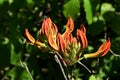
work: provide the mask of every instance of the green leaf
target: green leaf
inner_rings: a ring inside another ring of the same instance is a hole
[[[4,2],[4,0],[0,0],[0,4],[1,6]]]
[[[113,32],[119,35],[120,35],[120,15],[113,12],[107,12],[103,15],[108,27],[110,27]]]
[[[107,3],[103,3],[101,6],[101,13],[102,15],[106,13],[107,12],[111,11],[111,12],[115,11],[115,8],[111,5],[113,4]]]
[[[120,15],[114,15],[116,16],[112,19],[111,28],[116,34],[120,35]]]
[[[7,75],[11,77],[11,79],[9,80],[31,80],[30,76],[27,71],[23,68],[19,66],[15,66],[15,67],[11,69],[11,70],[7,72]]]
[[[12,43],[11,45],[11,53],[10,51],[11,54],[10,59],[10,63],[14,65],[19,65],[20,64],[19,61],[21,54],[20,53],[16,53],[15,51],[15,47]]]
[[[115,0],[116,3],[120,4],[120,0]]]
[[[0,69],[3,67],[5,67],[9,65],[10,63],[10,50],[8,48],[7,44],[5,45],[0,44]]]
[[[12,2],[13,4],[13,0],[8,0],[10,5]]]
[[[89,80],[96,80],[95,76],[93,75],[92,74],[89,78]]]
[[[34,4],[33,0],[26,0],[27,2],[28,8],[33,9],[31,8],[35,5]]]
[[[83,5],[85,9],[86,15],[86,19],[89,25],[90,24],[91,24],[93,20],[92,13],[92,9],[91,5],[90,0],[82,0],[84,1],[84,5]]]
[[[70,15],[73,19],[74,21],[80,14],[80,0],[71,0],[67,2],[64,6],[64,8],[63,13],[66,18],[68,18]]]
[[[99,20],[96,21],[98,22],[94,22],[89,26],[91,27],[88,27],[89,34],[93,35],[91,36],[96,36],[100,34],[104,29],[105,26],[103,21]]]

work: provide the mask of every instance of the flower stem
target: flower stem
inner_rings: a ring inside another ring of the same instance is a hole
[[[81,59],[80,57],[78,61],[80,61],[84,59],[85,59],[85,57],[81,57]]]
[[[68,80],[64,70],[60,61],[57,55],[54,56],[54,57],[56,61],[59,65],[62,71],[63,75],[65,79],[66,80]]]
[[[66,71],[68,74],[67,75],[69,76],[67,76],[69,80],[71,80],[71,78],[72,78],[70,73],[68,69],[68,67],[66,63],[62,57],[58,52],[54,52],[60,59],[65,67],[66,67]]]
[[[85,65],[81,62],[79,60],[78,63],[84,67],[89,73],[92,73],[90,69]]]

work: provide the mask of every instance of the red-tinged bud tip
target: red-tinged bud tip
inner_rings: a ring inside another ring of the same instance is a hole
[[[80,30],[85,34],[86,34],[86,30],[83,24],[81,25],[80,26]]]
[[[111,45],[110,38],[107,39],[109,40],[107,40],[102,44],[98,50],[101,51],[102,51],[104,52],[100,55],[102,56],[106,55],[110,49]]]
[[[25,35],[27,40],[30,44],[34,45],[35,41],[35,40],[29,32],[28,29],[25,29]]]
[[[110,49],[111,45],[110,39],[108,37],[108,40],[103,43],[96,52],[87,54],[84,55],[85,58],[92,58],[101,57],[106,55]]]
[[[58,51],[58,47],[56,41],[57,40],[53,38],[52,35],[49,35],[48,41],[51,48],[52,48],[57,51]]]
[[[59,33],[58,32],[57,38],[57,42],[60,52],[61,50],[64,54],[66,47],[66,43],[61,34]]]
[[[74,27],[74,22],[72,18],[70,17],[69,16],[66,26],[66,30],[70,30],[73,31]]]
[[[45,18],[42,24],[41,33],[45,35],[47,36],[45,37],[48,37],[50,32],[50,28],[52,23],[50,18],[46,18],[46,20]]]
[[[77,30],[77,37],[80,42],[82,45],[82,47],[83,49],[87,47],[88,43],[86,36],[86,30],[84,26],[81,26],[80,29]]]

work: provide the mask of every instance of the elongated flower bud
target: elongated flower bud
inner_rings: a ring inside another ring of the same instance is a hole
[[[44,34],[47,38],[49,36],[50,32],[51,23],[52,23],[50,18],[46,18],[43,22],[42,24],[41,33],[42,34]]]
[[[92,58],[101,57],[106,55],[110,49],[111,45],[110,39],[109,39],[103,43],[96,52],[87,54],[84,55],[85,58]]]
[[[56,41],[57,40],[53,38],[51,33],[48,38],[48,41],[51,48],[57,51],[58,51],[58,47]]]
[[[28,42],[32,45],[34,45],[35,41],[35,40],[29,32],[28,29],[25,29],[25,35]]]
[[[69,17],[66,25],[66,29],[64,33],[62,34],[63,38],[66,38],[66,34],[67,36],[70,35],[74,28],[74,23],[71,17]]]
[[[69,30],[73,31],[74,27],[74,23],[71,17],[70,18],[69,16],[68,21],[66,25],[66,31]]]
[[[86,36],[86,30],[84,26],[82,25],[81,24],[80,29],[77,30],[77,37],[81,44],[83,49],[85,49],[87,47],[88,43]]]
[[[65,52],[65,51],[67,47],[66,41],[64,39],[60,33],[58,33],[57,40],[58,47],[60,52],[64,53],[62,54],[68,57],[69,55],[69,54]]]
[[[35,40],[31,34],[29,33],[28,29],[25,29],[25,35],[28,42],[32,45],[38,45],[36,46],[40,49],[44,47],[45,49],[46,45],[45,44],[40,42],[39,40]]]

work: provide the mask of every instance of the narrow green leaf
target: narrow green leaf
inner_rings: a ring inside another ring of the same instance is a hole
[[[82,0],[84,1],[84,5],[83,5],[85,9],[86,15],[86,19],[89,25],[90,24],[91,24],[93,20],[92,13],[92,9],[91,5],[90,0]]]
[[[63,13],[66,18],[68,18],[70,15],[73,19],[74,21],[80,14],[80,0],[71,0],[69,1],[63,6],[64,8]]]

